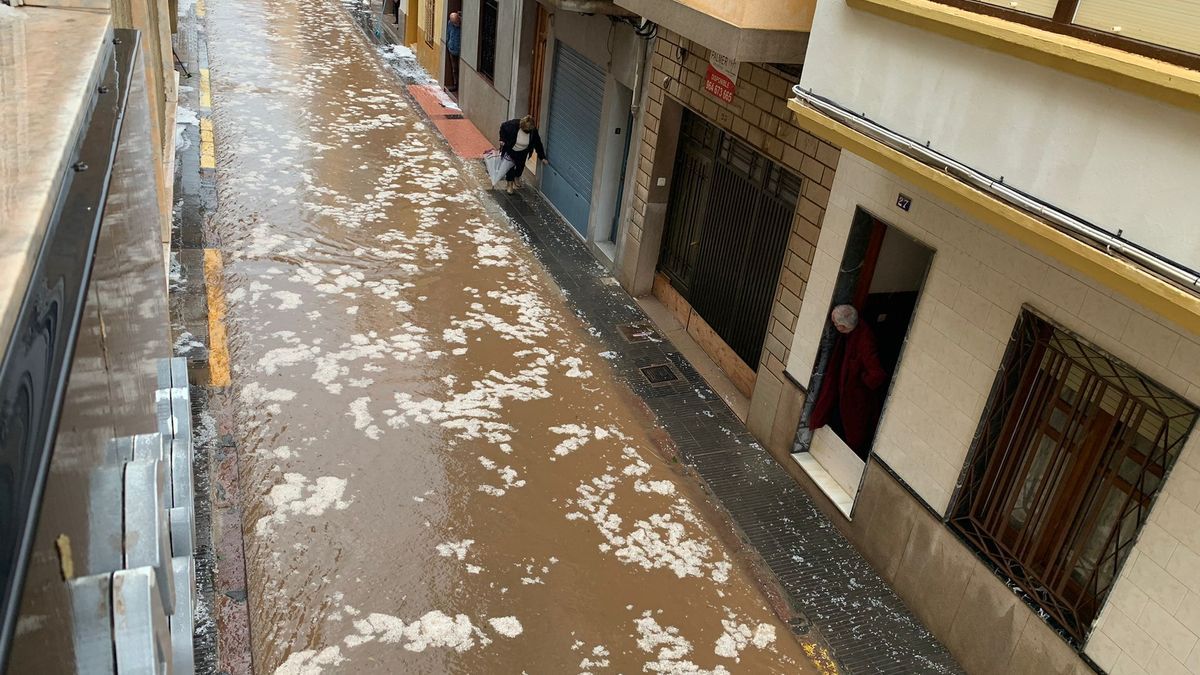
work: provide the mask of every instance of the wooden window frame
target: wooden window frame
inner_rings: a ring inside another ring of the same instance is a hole
[[[1039,29],[1072,37],[1195,70],[1200,70],[1200,55],[1099,30],[1078,25],[1072,22],[1080,0],[1059,0],[1052,18],[1047,18],[976,0],[931,0],[937,3],[1014,22]]]
[[[1186,440],[1193,431],[1198,414],[1196,407],[1099,349],[1026,309],[1018,320],[946,520],[947,525],[1015,588],[1071,643],[1084,644]],[[1136,432],[1147,419],[1162,420],[1157,438],[1149,439]],[[1101,517],[1110,504],[1119,504],[1110,521]]]

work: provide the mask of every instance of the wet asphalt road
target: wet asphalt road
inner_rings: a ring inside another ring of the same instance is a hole
[[[207,22],[217,150],[219,207],[211,229],[222,255],[233,381],[227,396],[239,448],[253,657],[257,672],[515,673],[638,672],[810,672],[802,647],[774,615],[744,565],[718,539],[701,492],[656,453],[645,416],[612,375],[602,352],[495,208],[483,187],[412,109],[400,82],[338,4],[323,0],[301,6],[261,1],[208,0]]]

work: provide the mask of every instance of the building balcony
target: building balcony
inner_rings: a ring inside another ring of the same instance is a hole
[[[742,0],[615,0],[616,5],[653,21],[681,35],[718,51],[723,55],[740,62],[803,63],[816,5],[815,0],[781,0],[771,3],[753,3]]]

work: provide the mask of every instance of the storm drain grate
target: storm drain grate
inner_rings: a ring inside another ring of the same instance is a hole
[[[453,113],[444,115],[444,119],[453,120],[464,119],[463,115],[459,113]]]
[[[658,337],[654,329],[649,324],[643,323],[633,323],[616,326],[626,341],[633,343],[645,342],[651,340],[658,341]]]
[[[644,378],[652,384],[658,384],[677,380],[678,376],[670,366],[666,365],[654,365],[640,368]]]

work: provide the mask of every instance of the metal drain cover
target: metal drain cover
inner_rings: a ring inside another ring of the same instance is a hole
[[[627,324],[619,325],[618,328],[625,340],[631,343],[645,342],[652,340],[658,341],[658,335],[651,325],[644,323]]]
[[[640,368],[640,370],[644,377],[652,384],[658,384],[677,380],[678,376],[670,366],[666,365],[654,365]]]

